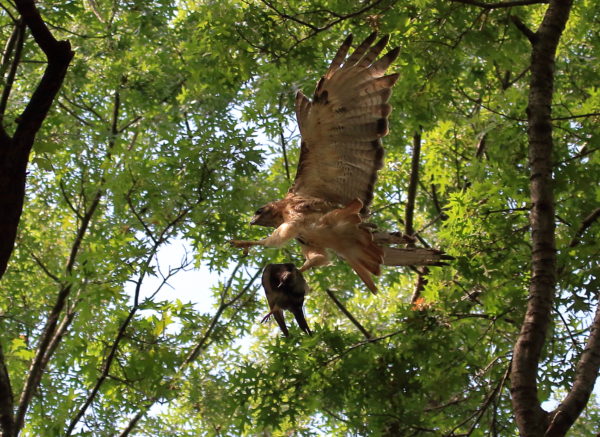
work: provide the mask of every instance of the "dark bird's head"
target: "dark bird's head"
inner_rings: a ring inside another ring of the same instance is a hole
[[[268,227],[277,227],[281,225],[284,221],[282,212],[283,206],[279,201],[274,201],[276,202],[271,202],[259,208],[255,213],[253,217],[250,222],[251,225],[256,225]]]

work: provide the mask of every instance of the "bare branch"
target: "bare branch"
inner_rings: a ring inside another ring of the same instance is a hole
[[[172,221],[164,228],[160,235],[154,243],[147,256],[138,276],[134,293],[134,302],[126,318],[121,324],[104,362],[99,376],[89,393],[84,403],[79,409],[71,421],[65,435],[67,436],[71,435],[76,426],[94,400],[104,382],[107,378],[119,347],[127,329],[140,307],[139,298],[142,284],[150,268],[151,263],[159,248],[167,239],[168,232],[189,213],[190,209],[185,209]],[[171,271],[163,280],[159,288],[166,283],[172,274]]]
[[[375,343],[394,336],[404,333],[406,330],[402,329],[382,336],[364,340],[353,345],[348,348],[342,352],[330,358],[323,363],[323,366],[326,366],[335,361],[341,358],[349,353],[353,350],[368,344]]]
[[[61,86],[69,64],[73,56],[70,45],[68,41],[57,41],[50,33],[34,4],[33,0],[16,0],[15,2],[23,21],[31,31],[36,43],[46,54],[48,63],[40,82],[37,86],[23,112],[17,120],[17,126],[12,139],[7,135],[4,128],[0,129],[0,167],[4,169],[0,177],[0,209],[3,213],[0,218],[0,278],[4,273],[13,250],[18,225],[22,211],[25,193],[26,170],[31,149],[36,136]]]
[[[14,23],[15,23],[18,21],[12,13],[8,8],[4,6],[4,4],[0,2],[0,8],[2,8],[7,14]]]
[[[23,388],[16,417],[16,423],[19,430],[23,427],[26,414],[34,392],[40,383],[43,374],[53,352],[62,338],[64,332],[56,336],[58,321],[72,290],[72,282],[63,283],[57,296],[56,301],[46,321],[34,359],[31,364],[29,374]],[[93,200],[82,219],[72,246],[65,270],[68,276],[72,275],[74,266],[81,246],[90,226],[104,193],[105,177],[103,173],[100,186],[96,192]],[[112,149],[116,141],[117,125],[120,105],[119,92],[116,90],[114,99],[113,118],[111,125],[111,135],[109,139],[105,159],[110,159]],[[65,325],[65,329],[70,325],[70,321]]]
[[[283,124],[279,118],[278,120],[278,126],[280,138],[280,142],[282,149],[283,156],[286,175],[288,182],[291,182],[291,179],[287,154],[287,142],[284,135],[284,129]],[[283,92],[279,97],[278,111],[281,113],[284,107],[283,102]]]
[[[591,113],[582,114],[570,115],[571,116],[553,117],[552,119],[553,121],[568,120],[580,118],[584,118],[596,116],[600,116],[600,112],[593,112]]]

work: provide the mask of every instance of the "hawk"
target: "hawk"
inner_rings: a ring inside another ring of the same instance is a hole
[[[384,245],[403,241],[392,234],[378,233],[367,222],[378,170],[382,169],[384,152],[381,139],[388,134],[388,117],[392,108],[388,102],[393,86],[398,79],[398,73],[386,74],[388,68],[398,56],[400,48],[395,48],[380,57],[389,39],[387,35],[376,42],[377,34],[373,33],[349,55],[353,35],[348,36],[337,52],[326,73],[319,81],[311,101],[300,91],[296,94],[295,110],[301,136],[301,148],[295,181],[284,198],[264,205],[255,212],[250,224],[277,228],[269,237],[256,241],[231,240],[232,245],[246,250],[253,245],[280,247],[293,238],[300,242],[306,262],[299,268],[301,272],[313,267],[328,265],[330,261],[328,250],[335,252],[349,264],[373,293],[378,292],[372,276],[381,274],[381,265],[436,265],[444,257],[440,251],[414,248],[392,248]]]

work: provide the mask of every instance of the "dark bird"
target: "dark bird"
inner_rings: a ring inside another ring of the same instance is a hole
[[[430,265],[440,262],[440,252],[427,249],[406,250],[381,246],[367,223],[378,170],[383,167],[383,155],[382,138],[388,134],[388,117],[392,109],[388,101],[393,86],[399,77],[397,73],[385,74],[398,55],[400,49],[396,48],[380,56],[388,41],[388,35],[375,42],[377,35],[373,33],[350,54],[352,34],[346,39],[334,57],[328,70],[318,83],[312,101],[299,91],[296,97],[296,115],[302,139],[300,154],[295,181],[284,198],[267,204],[257,210],[250,224],[276,228],[270,236],[257,241],[232,240],[231,244],[247,251],[252,246],[280,247],[292,239],[299,241],[306,261],[300,268],[301,272],[313,267],[324,266],[330,263],[328,250],[335,252],[349,264],[372,292],[376,293],[377,289],[372,277],[381,273],[380,265]]]
[[[309,289],[307,284],[300,271],[291,263],[284,264],[270,264],[266,266],[262,276],[262,284],[264,288],[270,311],[262,320],[263,324],[273,315],[283,334],[287,337],[289,333],[285,322],[283,310],[288,310],[293,314],[300,328],[305,332],[310,335],[312,334],[305,319],[303,309],[304,298]]]

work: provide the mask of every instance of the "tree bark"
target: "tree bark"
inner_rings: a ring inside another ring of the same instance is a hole
[[[0,435],[12,436],[14,432],[15,426],[13,411],[14,406],[13,403],[13,395],[10,380],[3,353],[2,345],[0,343],[0,428],[1,432]]]
[[[19,222],[22,213],[25,193],[26,171],[30,153],[36,136],[62,84],[73,55],[69,41],[57,41],[50,32],[40,15],[33,0],[14,0],[23,22],[30,30],[37,44],[47,56],[47,65],[41,80],[37,86],[23,112],[16,120],[16,129],[12,138],[6,131],[2,122],[0,125],[0,279],[5,272],[14,247]],[[18,435],[19,431],[15,421],[13,393],[3,353],[0,349],[0,425],[3,436],[10,437]],[[7,88],[3,101],[9,98],[10,88]]]
[[[12,138],[5,132],[4,126],[0,126],[0,236],[0,278],[3,276],[13,249],[20,217],[22,212],[25,192],[26,170],[30,153],[37,133],[47,115],[52,103],[62,84],[69,64],[73,56],[69,41],[56,41],[46,26],[32,0],[16,0],[16,5],[24,23],[30,30],[37,44],[44,51],[48,62],[41,80],[21,116],[17,118],[17,128]]]
[[[598,305],[588,341],[584,350],[581,355],[576,368],[575,380],[571,389],[565,398],[551,414],[548,428],[544,437],[557,437],[565,435],[579,416],[587,404],[594,387],[600,366],[600,305]]]
[[[532,44],[530,91],[527,110],[528,122],[531,211],[530,215],[532,244],[532,272],[526,314],[520,333],[514,348],[510,379],[513,410],[521,436],[540,437],[544,435],[548,426],[549,414],[542,409],[537,393],[537,377],[540,358],[551,316],[552,303],[554,298],[556,283],[555,208],[552,173],[552,150],[553,146],[551,116],[551,108],[553,93],[555,57],[559,41],[569,16],[573,0],[552,0],[536,33],[524,32]]]

